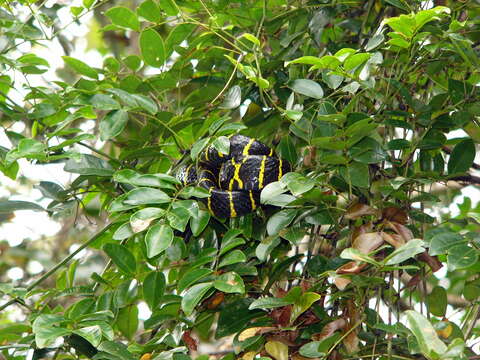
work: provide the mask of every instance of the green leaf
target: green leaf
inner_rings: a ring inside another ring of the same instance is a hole
[[[288,360],[289,358],[289,351],[288,346],[281,342],[277,341],[268,341],[265,345],[265,349],[268,354],[272,356],[275,360]]]
[[[370,175],[368,165],[357,162],[353,162],[346,166],[339,167],[340,173],[344,179],[348,184],[362,188],[368,188],[370,184]]]
[[[453,149],[448,162],[448,175],[466,173],[471,167],[475,158],[476,151],[474,142],[470,139],[466,139],[457,144]]]
[[[155,67],[160,67],[164,65],[165,61],[165,49],[164,42],[161,36],[153,29],[146,29],[140,34],[139,43],[140,48],[142,56],[146,64]]]
[[[421,352],[425,356],[430,359],[436,354],[443,354],[447,349],[446,345],[439,339],[435,330],[429,321],[424,316],[417,312],[412,310],[405,311],[410,329],[414,335],[416,339]]]
[[[154,115],[158,113],[158,106],[156,102],[149,97],[144,95],[138,94],[133,94],[131,95],[134,100],[135,100],[139,107],[147,111],[149,114]]]
[[[209,212],[207,211],[202,210],[198,210],[197,214],[191,218],[190,223],[191,229],[194,236],[197,236],[201,234],[209,222],[211,216]]]
[[[10,213],[14,211],[23,210],[43,211],[47,211],[44,208],[37,204],[32,202],[16,200],[14,201],[0,201],[0,214],[6,214]]]
[[[296,216],[299,210],[293,209],[285,209],[278,212],[271,217],[269,219],[267,223],[267,231],[270,236],[278,234],[279,232],[290,224]]]
[[[136,31],[140,31],[140,24],[136,14],[128,8],[121,6],[113,7],[109,9],[105,12],[105,16],[109,17],[113,24],[122,27],[132,29]]]
[[[127,346],[123,344],[118,342],[108,341],[103,341],[98,348],[98,350],[102,351],[114,356],[119,359],[124,360],[139,360],[133,354],[128,351]]]
[[[303,294],[302,294],[299,300],[295,301],[295,302],[292,308],[290,319],[290,323],[293,323],[300,315],[306,311],[317,301],[322,297],[318,294],[313,292],[307,292]]]
[[[93,347],[97,347],[100,343],[102,339],[102,328],[98,325],[95,325],[91,326],[85,327],[75,330],[72,331],[73,333],[78,335],[87,340]]]
[[[229,265],[241,262],[246,262],[247,259],[245,254],[240,250],[234,250],[223,257],[223,258],[218,266],[220,268]]]
[[[260,47],[261,44],[259,39],[257,37],[252,34],[248,33],[245,33],[241,35],[240,38],[244,38],[256,45]]]
[[[145,238],[147,249],[147,256],[150,258],[154,257],[166,250],[171,244],[174,236],[173,231],[170,226],[163,224],[156,224],[149,229],[147,233]]]
[[[447,295],[446,291],[443,287],[439,286],[435,286],[430,294],[427,295],[426,304],[427,302],[428,311],[432,314],[439,317],[444,317],[446,312],[447,304],[448,306],[447,299]]]
[[[260,298],[255,300],[250,304],[249,308],[250,310],[259,309],[268,309],[286,306],[287,305],[294,304],[292,303],[294,302],[289,299],[283,298],[277,298],[268,297],[264,298]]]
[[[230,152],[230,140],[225,136],[220,136],[212,142],[212,146],[219,152],[225,155],[228,155]]]
[[[236,85],[234,85],[227,93],[225,96],[223,103],[219,106],[219,108],[226,109],[233,109],[238,107],[241,103],[241,90],[240,86]]]
[[[123,203],[129,205],[134,205],[157,204],[161,204],[170,202],[170,197],[164,192],[160,190],[152,188],[143,187],[139,187],[132,190],[127,193]]]
[[[167,214],[167,219],[170,225],[173,229],[178,230],[182,232],[186,230],[186,226],[190,218],[190,212],[186,209],[182,207],[176,207],[178,208],[171,209]]]
[[[161,0],[160,2],[160,6],[165,12],[168,16],[174,16],[178,14],[178,8],[176,5],[175,0]]]
[[[356,261],[360,261],[372,264],[377,266],[381,265],[377,262],[371,257],[363,253],[356,249],[352,248],[346,248],[348,249],[344,249],[340,255],[340,258],[345,259],[353,260]]]
[[[462,269],[467,268],[477,263],[478,259],[478,250],[464,244],[460,244],[450,247],[448,250],[447,261],[448,265],[451,270]]]
[[[371,56],[371,54],[367,53],[359,53],[350,56],[346,59],[343,66],[346,71],[352,70],[357,67],[363,64],[369,60]]]
[[[264,311],[256,310],[252,311],[248,309],[252,299],[245,298],[241,298],[230,303],[226,304],[224,308],[220,311],[215,337],[217,339],[236,333],[244,329],[248,326],[250,320],[265,315]]]
[[[147,0],[143,2],[142,2],[138,8],[137,9],[137,13],[142,17],[147,20],[152,22],[157,23],[161,21],[161,14],[160,9],[156,1],[152,0]]]
[[[221,275],[215,280],[213,284],[216,289],[223,292],[228,293],[245,293],[245,286],[243,281],[241,277],[237,273],[233,272],[228,272]]]
[[[35,320],[32,325],[32,330],[35,335],[35,340],[37,347],[41,349],[46,347],[54,343],[57,338],[66,335],[70,333],[68,329],[55,326],[65,320],[63,316],[59,315],[47,314],[43,314],[38,316]]]
[[[317,99],[322,99],[324,94],[322,88],[319,84],[312,80],[306,79],[297,79],[292,82],[289,86],[294,92],[307,96]]]
[[[63,56],[62,58],[66,64],[70,67],[76,72],[81,75],[83,75],[93,79],[98,79],[98,72],[94,69],[85,63],[77,59],[67,56]]]
[[[166,285],[166,281],[165,277],[163,273],[159,271],[155,271],[148,274],[145,279],[143,283],[143,292],[145,301],[149,306],[152,311],[157,307],[160,302],[160,300],[164,293]]]
[[[264,187],[261,192],[260,201],[262,204],[278,206],[283,206],[288,204],[296,199],[293,195],[284,194],[287,190],[285,185],[279,181],[277,181],[269,184]]]
[[[151,222],[156,219],[161,217],[165,214],[165,210],[163,209],[151,207],[147,207],[136,212],[130,217],[130,224],[131,230],[135,233],[140,232],[148,228]]]
[[[182,310],[184,311],[187,316],[190,316],[193,312],[197,304],[201,301],[204,296],[213,286],[213,282],[209,282],[205,283],[201,283],[193,286],[187,290],[182,299],[181,306]]]
[[[212,274],[213,272],[212,270],[203,268],[195,268],[186,272],[183,276],[179,281],[177,287],[178,292],[182,292],[187,288],[193,284],[206,277]]]
[[[231,229],[227,231],[227,232],[223,237],[220,250],[219,255],[222,255],[228,252],[232,249],[240,245],[245,244],[245,240],[242,240],[244,239],[236,237],[242,232],[239,230],[235,229]]]
[[[139,322],[138,317],[138,307],[134,304],[122,308],[119,310],[118,315],[116,322],[116,326],[117,326],[120,333],[128,339],[132,339],[136,332],[137,331]]]
[[[406,260],[415,256],[416,255],[425,251],[424,244],[423,240],[417,239],[412,239],[397,249],[392,253],[385,258],[384,261],[385,265],[392,265],[400,263]]]
[[[315,182],[313,179],[307,178],[297,173],[290,172],[284,175],[280,181],[281,183],[285,184],[290,191],[293,195],[298,196],[310,190],[315,186]]]
[[[103,176],[108,177],[112,176],[114,171],[108,162],[92,155],[86,154],[82,154],[79,161],[75,159],[71,159],[66,162],[64,169],[64,171],[84,175]]]
[[[101,121],[99,127],[100,131],[100,136],[101,140],[108,140],[117,136],[122,133],[128,121],[128,113],[123,110],[117,110],[109,112]]]
[[[120,108],[120,104],[110,96],[109,95],[101,94],[95,94],[90,100],[90,102],[94,108],[96,108],[102,110],[115,110]]]
[[[199,139],[198,141],[194,143],[191,149],[190,155],[193,161],[194,160],[195,161],[200,153],[203,151],[207,144],[209,140],[208,138],[202,138],[204,139]]]
[[[103,246],[103,249],[112,260],[113,262],[119,269],[127,274],[132,275],[136,272],[136,261],[134,256],[125,246],[118,244],[108,243]]]
[[[430,241],[429,253],[431,256],[444,254],[452,247],[459,244],[465,243],[466,241],[460,234],[456,233],[450,231],[445,229],[443,232],[436,234],[432,237]]]
[[[123,169],[118,171],[114,175],[114,181],[124,183],[130,184],[135,186],[156,187],[168,188],[173,190],[176,188],[171,184],[180,184],[180,181],[174,177],[169,175],[158,173],[160,174],[142,174],[138,173],[133,170],[129,169]]]
[[[115,232],[112,237],[113,240],[123,240],[128,238],[134,235],[135,232],[133,230],[130,225],[131,224],[127,222],[123,224],[115,231]]]

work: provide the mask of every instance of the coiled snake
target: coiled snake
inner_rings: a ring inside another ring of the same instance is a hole
[[[232,135],[230,139],[230,151],[228,155],[222,154],[214,147],[210,146],[200,154],[198,167],[193,164],[182,166],[177,173],[177,178],[185,185],[197,185],[208,190],[210,194],[209,198],[203,199],[211,213],[218,217],[239,217],[254,211],[260,204],[260,192],[269,183],[280,180],[283,175],[291,170],[291,166],[287,161],[275,156],[271,148],[253,138],[241,135]]]

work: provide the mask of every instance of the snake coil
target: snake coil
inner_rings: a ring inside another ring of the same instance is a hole
[[[185,185],[197,185],[208,190],[210,194],[208,198],[202,199],[206,204],[210,212],[217,217],[239,217],[254,211],[260,205],[260,192],[269,183],[280,180],[283,175],[291,170],[290,163],[274,155],[273,149],[254,139],[243,135],[232,135],[230,139],[230,151],[228,155],[220,153],[211,145],[201,153],[198,167],[193,164],[182,166],[177,173],[177,178]]]

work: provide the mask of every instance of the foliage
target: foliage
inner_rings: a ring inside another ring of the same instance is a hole
[[[459,192],[441,184],[461,186],[480,183],[472,169],[480,136],[479,65],[478,50],[480,5],[475,1],[417,1],[389,0],[349,1],[305,0],[152,0],[124,2],[83,0],[81,7],[62,2],[49,7],[43,2],[4,3],[0,16],[0,93],[1,123],[12,147],[0,147],[0,171],[17,180],[25,159],[36,164],[64,163],[64,171],[76,175],[67,188],[46,180],[36,185],[49,205],[6,199],[0,202],[3,222],[16,210],[37,210],[71,223],[84,214],[109,223],[74,252],[30,284],[3,283],[0,289],[7,299],[1,310],[19,306],[26,319],[15,323],[6,311],[2,312],[1,349],[4,359],[24,358],[26,349],[34,349],[34,357],[117,359],[189,359],[203,343],[227,344],[227,353],[214,352],[225,359],[263,357],[277,360],[312,358],[333,359],[374,358],[477,359],[473,345],[479,333],[479,209],[465,199],[458,216],[437,212]],[[227,220],[212,217],[198,199],[209,195],[199,187],[182,187],[174,175],[179,164],[195,159],[209,143],[228,153],[228,135],[240,132],[276,146],[277,154],[290,162],[295,170],[265,187],[260,198],[265,207],[242,218]],[[104,57],[102,67],[92,66],[86,58],[73,56],[66,45],[60,82],[50,79],[38,86],[27,81],[45,76],[52,66],[34,51],[45,42],[64,41],[68,26],[60,27],[59,13],[67,8],[77,23],[89,15],[93,34]],[[85,248],[98,249],[108,260],[104,271],[81,280],[75,255]],[[146,304],[152,313],[145,321],[139,319],[139,304]],[[8,129],[17,121],[26,124],[23,133]],[[446,283],[436,273],[447,268]]]

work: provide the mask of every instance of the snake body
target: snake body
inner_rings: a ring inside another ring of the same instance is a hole
[[[239,217],[254,211],[260,205],[260,192],[269,183],[280,180],[283,175],[291,170],[290,163],[274,155],[273,149],[253,138],[241,135],[232,135],[230,139],[230,154],[220,154],[215,147],[210,146],[200,154],[198,168],[193,164],[182,166],[177,173],[177,178],[185,185],[197,185],[208,190],[211,196],[203,200],[211,213],[218,217]]]

